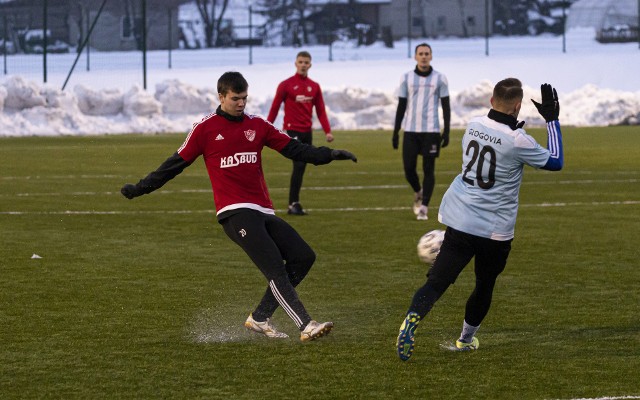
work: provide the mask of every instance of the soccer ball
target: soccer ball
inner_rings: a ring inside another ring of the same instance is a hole
[[[418,256],[420,260],[428,264],[433,264],[439,252],[444,238],[445,232],[442,230],[432,230],[422,236],[418,242],[417,246],[417,250]]]

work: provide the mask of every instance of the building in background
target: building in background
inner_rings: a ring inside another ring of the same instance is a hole
[[[387,4],[381,5],[379,14],[380,18],[380,26],[391,31],[392,37],[396,40],[407,37],[441,37],[445,36],[468,37],[481,36],[485,34],[485,25],[486,7],[489,6],[489,16],[491,16],[492,4],[483,0],[466,0],[450,1],[428,0],[394,0]],[[492,24],[490,19],[489,27]]]
[[[231,0],[224,8],[222,2],[217,2],[215,9],[209,9],[210,13],[215,16],[214,26],[220,17],[220,28],[219,33],[213,40],[213,47],[233,47],[247,45],[262,45],[265,37],[264,28],[267,18],[251,9],[257,4],[257,0]],[[180,48],[194,49],[207,47],[204,20],[195,2],[191,0],[179,6],[179,24],[181,32],[180,43]],[[221,19],[219,13],[223,13]]]
[[[145,2],[138,0],[108,0],[97,20],[89,43],[92,49],[100,51],[117,51],[140,50],[142,46],[142,6]],[[77,48],[86,37],[91,25],[98,15],[103,0],[46,0],[47,20],[47,51],[56,52],[67,51]],[[15,51],[27,53],[43,51],[44,1],[22,0],[0,1],[0,35],[13,45]],[[147,0],[147,39],[146,48],[150,50],[177,48],[179,39],[178,18],[178,6],[187,0]]]
[[[638,11],[639,4],[637,0],[580,0],[572,4],[567,20],[567,28],[588,27],[594,28],[596,32],[596,39],[601,42],[631,42],[638,41],[639,28],[638,15]]]
[[[252,4],[266,19],[264,27],[265,43],[275,45],[327,44],[335,40],[348,39],[357,39],[357,43],[366,45],[380,39],[390,46],[393,41],[409,37],[415,38],[456,37],[474,37],[497,34],[504,35],[536,35],[544,33],[562,34],[567,9],[574,0],[364,0],[254,0]]]
[[[264,43],[268,45],[300,46],[310,44],[328,44],[337,40],[356,40],[359,45],[368,45],[378,40],[382,40],[389,46],[393,41],[408,37],[429,37],[448,36],[471,37],[485,34],[485,17],[487,11],[491,12],[491,3],[484,0],[460,0],[456,1],[436,0],[309,0],[305,1],[283,0],[239,0],[238,3],[246,3],[238,15],[247,15],[247,3],[252,4],[254,12],[261,17],[254,20],[254,25],[261,26],[257,33],[264,36]],[[229,18],[236,19],[229,11]]]
[[[284,46],[328,45],[336,41],[354,41],[359,45],[369,45],[380,40],[390,48],[395,41],[406,38],[477,37],[488,35],[536,35],[544,33],[561,34],[565,28],[565,16],[569,17],[569,27],[590,22],[598,31],[600,41],[619,41],[637,37],[637,0],[303,0],[107,0],[0,0],[0,45],[8,52],[35,53],[42,52],[45,37],[43,29],[43,5],[47,3],[47,52],[74,51],[83,42],[104,1],[105,6],[97,21],[89,43],[90,47],[98,51],[128,51],[142,49],[142,7],[146,3],[146,49],[153,50],[181,48],[232,47],[249,45]]]

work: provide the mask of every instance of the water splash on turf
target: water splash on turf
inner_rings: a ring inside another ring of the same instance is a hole
[[[444,342],[440,344],[440,347],[445,350],[452,351],[460,351],[453,342]]]
[[[233,314],[226,313],[211,309],[206,309],[195,315],[188,329],[188,335],[189,339],[196,343],[215,343],[234,342],[251,340],[252,336],[243,326],[244,320],[233,319]]]

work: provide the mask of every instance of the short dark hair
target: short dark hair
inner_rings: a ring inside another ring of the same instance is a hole
[[[493,97],[500,102],[505,103],[511,103],[515,101],[521,101],[523,97],[523,93],[522,84],[520,80],[516,78],[506,78],[497,83],[494,88],[493,93]]]
[[[417,54],[418,48],[421,47],[425,46],[428,47],[432,54],[433,52],[431,46],[425,42],[424,42],[419,44],[415,47],[414,54],[414,55]]]
[[[311,54],[307,51],[301,51],[297,54],[296,58],[300,57],[304,57],[307,58],[312,59]]]
[[[217,89],[219,94],[225,95],[227,92],[232,91],[236,93],[247,91],[248,87],[248,83],[241,73],[232,71],[228,72],[225,72],[219,79],[217,83]]]

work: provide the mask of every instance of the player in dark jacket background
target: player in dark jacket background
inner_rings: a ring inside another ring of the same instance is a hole
[[[135,184],[125,184],[121,190],[122,194],[130,199],[152,192],[180,173],[202,154],[209,176],[213,191],[217,218],[227,235],[246,252],[267,279],[268,287],[258,306],[245,322],[246,328],[270,337],[282,338],[289,336],[275,329],[269,319],[280,305],[301,331],[301,341],[313,340],[328,333],[334,327],[332,322],[319,323],[313,320],[299,298],[295,288],[307,274],[315,260],[315,253],[296,231],[276,214],[265,183],[262,166],[261,151],[266,145],[290,159],[320,165],[336,160],[350,159],[356,162],[356,157],[348,151],[312,146],[294,140],[261,117],[244,113],[249,85],[239,72],[227,72],[220,77],[217,86],[220,104],[215,113],[208,116],[194,126],[182,146],[157,169]]]
[[[301,51],[297,55],[295,63],[296,69],[296,74],[280,83],[277,89],[267,120],[273,123],[277,116],[280,106],[284,101],[284,128],[289,136],[307,144],[312,144],[312,113],[314,106],[320,123],[325,133],[327,142],[333,142],[333,137],[327,115],[320,85],[308,77],[308,71],[311,67],[311,54],[305,51]],[[302,215],[306,214],[299,201],[301,187],[306,166],[304,161],[294,160],[290,183],[289,202],[289,208],[288,213],[292,215]]]

